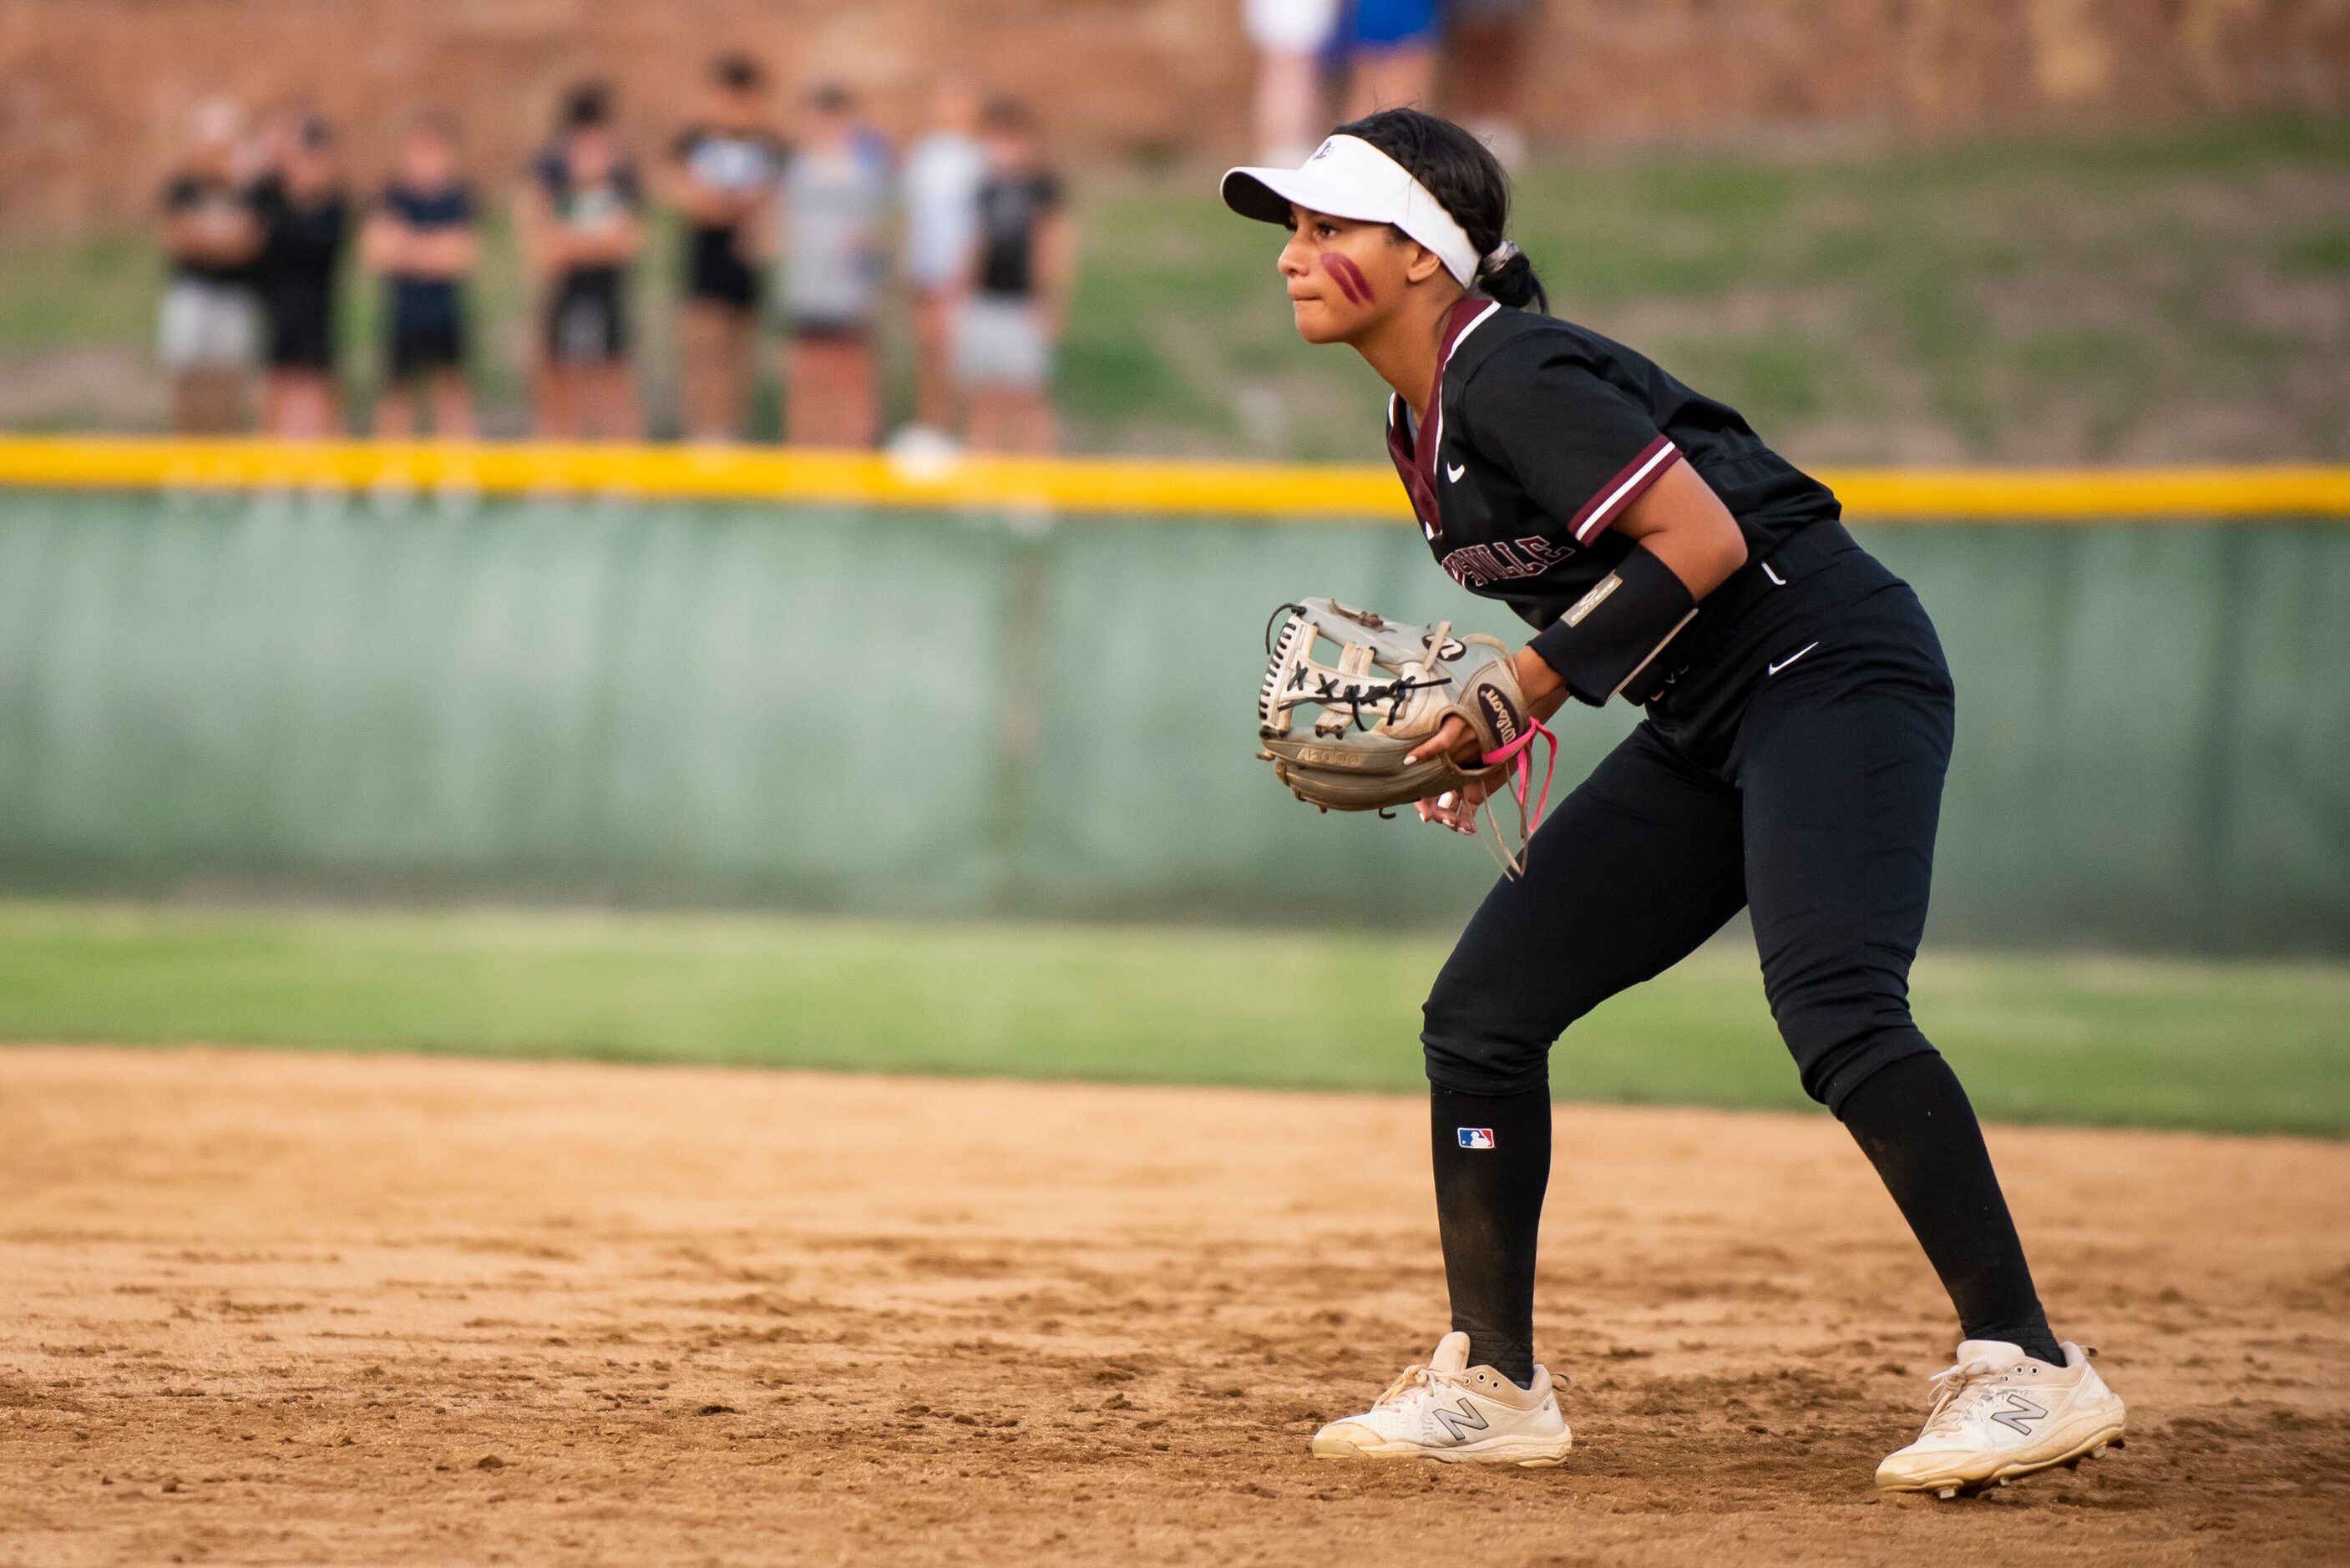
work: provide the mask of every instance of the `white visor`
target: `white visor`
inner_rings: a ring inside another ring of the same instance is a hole
[[[1242,215],[1268,223],[1287,223],[1293,205],[1350,221],[1389,223],[1435,254],[1464,288],[1473,283],[1481,258],[1463,230],[1430,192],[1405,169],[1370,143],[1351,135],[1328,137],[1298,170],[1241,166],[1226,171],[1220,187],[1226,204]]]

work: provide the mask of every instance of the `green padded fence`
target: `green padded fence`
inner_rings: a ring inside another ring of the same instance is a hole
[[[438,504],[24,491],[0,494],[0,884],[11,888],[708,901],[882,912],[1192,915],[1282,920],[1348,906],[1455,920],[1492,876],[1476,846],[1410,823],[1317,816],[1288,798],[1251,754],[1261,625],[1276,602],[1309,591],[1508,635],[1510,619],[1444,581],[1407,528],[1096,520],[1046,528],[994,514],[607,501]],[[1933,933],[1944,942],[2350,952],[2350,528],[2280,523],[2203,528],[1910,526],[1864,534],[1935,614],[1960,687],[1960,740],[1947,803]],[[1562,777],[1585,772],[1636,715],[1566,713]]]

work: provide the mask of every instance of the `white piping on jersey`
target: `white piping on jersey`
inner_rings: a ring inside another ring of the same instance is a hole
[[[1391,391],[1387,419],[1391,429],[1401,429],[1407,438],[1408,448],[1413,452],[1412,462],[1417,462],[1417,449],[1416,431],[1407,425],[1408,412],[1399,394]],[[1432,541],[1436,538],[1437,530],[1434,523],[1426,519],[1419,519],[1425,540]]]
[[[1443,366],[1439,368],[1430,448],[1432,461],[1430,474],[1432,504],[1434,467],[1440,462],[1443,414],[1441,388]],[[1391,391],[1388,410],[1389,426],[1402,430],[1408,439],[1408,445],[1417,463],[1418,429],[1405,422],[1409,413],[1399,393]],[[1502,307],[1495,300],[1471,318],[1453,338],[1445,360],[1448,366],[1450,357],[1474,329]],[[1434,540],[1438,533],[1436,521],[1424,519],[1419,523],[1425,538]]]
[[[1443,416],[1441,391],[1441,367],[1440,369],[1436,399],[1435,421],[1430,449],[1432,461],[1430,477],[1432,482],[1434,462],[1440,462]],[[1454,337],[1447,357],[1447,366],[1451,353],[1457,353],[1460,345],[1484,321],[1501,308],[1499,301],[1491,303],[1467,323]]]
[[[1605,525],[1610,514],[1628,493],[1636,491],[1659,466],[1677,457],[1679,449],[1668,440],[1650,459],[1627,478],[1593,511],[1575,535],[1578,543],[1587,543],[1589,535]]]

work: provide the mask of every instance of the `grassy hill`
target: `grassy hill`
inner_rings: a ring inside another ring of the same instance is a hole
[[[1814,462],[2350,459],[2350,121],[2265,119],[2126,138],[1980,140],[1932,147],[1552,153],[1522,178],[1515,234],[1550,281],[1555,309],[1647,349],[1677,373],[1736,403],[1791,453]],[[1277,233],[1224,213],[1209,170],[1104,175],[1080,182],[1086,265],[1064,363],[1074,441],[1093,449],[1376,459],[1379,389],[1353,357],[1297,343],[1272,272]],[[111,234],[0,246],[0,426],[151,426],[162,414],[146,350],[158,261],[143,234]],[[502,234],[485,267],[482,367],[494,426],[519,429],[522,294]],[[670,401],[665,322],[674,244],[642,270],[649,387],[659,426]],[[367,291],[354,279],[350,375],[361,404],[373,374]]]

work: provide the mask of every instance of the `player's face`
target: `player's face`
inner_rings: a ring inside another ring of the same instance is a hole
[[[1292,304],[1295,327],[1307,342],[1320,344],[1351,341],[1399,303],[1408,285],[1406,267],[1410,245],[1398,243],[1390,225],[1337,218],[1294,206],[1289,238],[1277,263]]]
[[[411,134],[402,145],[401,171],[404,183],[420,190],[437,190],[451,182],[455,172],[454,150],[447,140],[435,131],[421,130]]]
[[[743,131],[758,129],[764,118],[764,104],[757,89],[717,84],[711,88],[706,102],[706,116],[713,124],[723,130]]]

